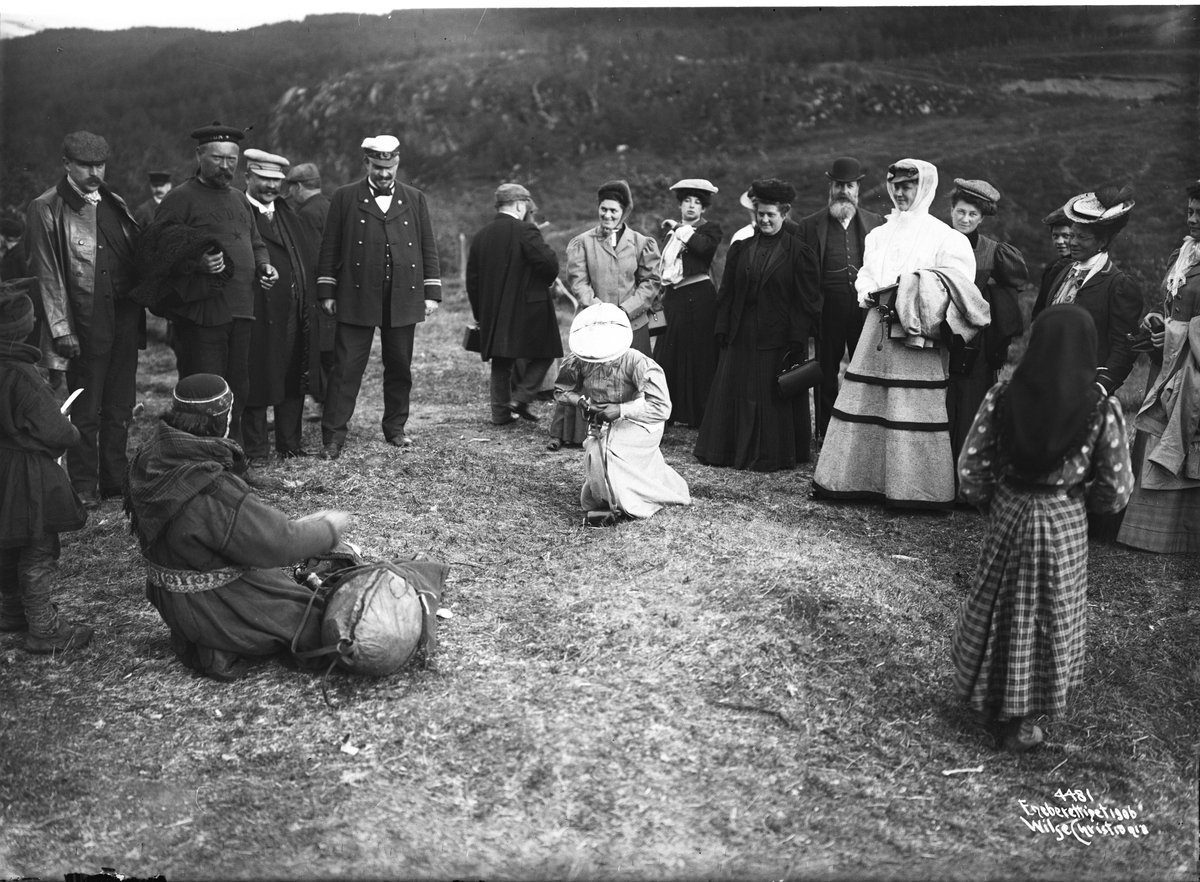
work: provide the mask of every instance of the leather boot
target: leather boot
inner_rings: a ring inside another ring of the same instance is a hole
[[[18,571],[19,549],[0,549],[0,632],[17,632],[27,630],[28,626],[19,579]]]
[[[25,650],[33,654],[48,654],[82,648],[89,643],[94,633],[92,627],[59,619],[56,629],[49,632],[36,632],[31,629],[26,638]]]

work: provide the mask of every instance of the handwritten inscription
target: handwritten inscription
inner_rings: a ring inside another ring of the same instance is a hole
[[[1020,819],[1032,833],[1054,835],[1058,841],[1071,839],[1089,846],[1098,837],[1131,837],[1139,839],[1149,835],[1150,831],[1146,824],[1139,822],[1139,811],[1128,805],[1109,805],[1102,802],[1095,802],[1090,790],[1057,790],[1053,796],[1069,805],[1039,804],[1031,803],[1023,799],[1017,800],[1022,812]]]

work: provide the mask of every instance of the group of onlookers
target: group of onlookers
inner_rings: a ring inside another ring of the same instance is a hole
[[[490,416],[496,426],[539,419],[532,405],[552,381],[555,400],[548,447],[584,446],[584,523],[598,527],[692,501],[686,483],[660,454],[663,431],[673,423],[698,429],[693,455],[706,465],[765,471],[789,469],[819,451],[811,486],[815,498],[877,500],[904,508],[980,507],[989,519],[974,584],[960,611],[953,649],[960,695],[993,723],[1009,750],[1028,750],[1044,738],[1036,717],[1060,713],[1082,669],[1088,530],[1149,551],[1200,551],[1200,296],[1200,182],[1188,189],[1188,236],[1175,254],[1160,297],[1147,298],[1109,255],[1135,204],[1130,190],[1110,186],[1073,197],[1045,219],[1058,256],[1042,273],[1028,348],[1009,379],[998,380],[1013,341],[1026,330],[1018,296],[1029,280],[1020,252],[979,232],[1003,198],[987,180],[956,179],[948,201],[950,225],[935,217],[939,171],[919,158],[898,159],[885,172],[892,211],[884,218],[858,206],[863,165],[843,156],[827,170],[828,206],[796,222],[789,217],[797,191],[788,181],[760,178],[738,197],[753,219],[730,240],[719,285],[710,271],[723,238],[720,225],[705,217],[719,191],[708,179],[684,178],[670,188],[680,207],[655,239],[629,226],[634,194],[622,179],[597,189],[597,224],[569,241],[565,267],[542,237],[529,189],[507,182],[495,192],[496,217],[473,237],[464,274],[483,359],[490,362]],[[440,306],[440,265],[424,193],[396,179],[400,143],[388,134],[363,140],[364,177],[324,197],[316,167],[239,145],[245,133],[216,123],[195,130],[197,173],[179,186],[152,172],[152,197],[133,211],[104,185],[108,143],[84,131],[63,140],[64,177],[31,203],[25,222],[0,221],[0,631],[28,630],[27,649],[51,653],[87,644],[91,629],[60,617],[49,599],[60,533],[83,525],[87,507],[121,494],[147,560],[147,593],[168,623],[180,658],[196,670],[225,679],[241,676],[244,657],[301,647],[306,591],[254,572],[333,547],[347,518],[327,511],[295,523],[250,497],[270,454],[267,411],[274,408],[274,449],[280,457],[301,456],[305,394],[322,401],[321,454],[335,460],[342,452],[377,328],[383,345],[383,438],[406,449],[415,326]],[[169,320],[180,380],[164,423],[130,463],[127,448],[146,307]],[[1115,392],[1144,351],[1153,365],[1131,453]],[[812,398],[782,393],[780,371],[810,357],[821,367]],[[554,293],[564,288],[578,304],[564,355]],[[247,627],[246,611],[270,606],[276,628]],[[49,389],[66,375],[69,421]],[[232,186],[243,158],[245,191]]]

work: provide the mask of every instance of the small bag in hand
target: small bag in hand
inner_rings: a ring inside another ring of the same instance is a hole
[[[821,382],[823,375],[820,363],[814,358],[796,362],[793,357],[793,353],[789,352],[784,358],[783,365],[777,376],[777,386],[780,396],[784,400],[789,400],[803,393]]]
[[[664,310],[658,309],[648,313],[648,321],[649,336],[654,337],[659,336],[665,332],[667,327],[667,321]]]
[[[463,339],[463,349],[470,352],[481,352],[481,338],[479,325],[473,324],[469,324],[465,327]]]

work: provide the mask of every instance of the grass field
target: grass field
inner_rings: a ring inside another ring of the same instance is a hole
[[[468,313],[462,291],[450,284],[445,307],[418,330],[410,452],[385,446],[379,430],[381,371],[373,360],[342,459],[287,461],[271,469],[286,485],[263,496],[292,515],[339,507],[355,514],[348,537],[376,558],[423,552],[452,565],[438,664],[378,681],[333,674],[327,707],[318,679],[267,661],[230,686],[194,677],[172,658],[166,628],[144,597],[139,557],[118,505],[109,502],[64,544],[60,598],[66,613],[97,626],[92,647],[57,659],[25,655],[16,636],[0,635],[0,875],[48,877],[109,867],[130,875],[178,879],[387,878],[502,879],[1195,879],[1197,870],[1197,714],[1200,697],[1200,561],[1091,545],[1087,669],[1066,717],[1048,726],[1048,746],[1022,758],[1002,754],[950,692],[949,633],[975,564],[984,522],[975,513],[917,514],[810,499],[811,465],[769,476],[702,467],[690,456],[696,432],[672,427],[662,451],[690,485],[694,504],[599,532],[578,526],[579,451],[545,452],[545,424],[489,425],[485,366],[458,346]],[[909,121],[871,131],[830,132],[738,157],[706,157],[696,170],[735,194],[759,168],[812,183],[833,156],[855,151],[877,169],[906,154],[942,164],[944,187],[958,173],[989,177],[1010,197],[1009,218],[1038,218],[1071,192],[1135,166],[1141,178],[1169,181],[1195,176],[1186,148],[1163,135],[1179,125],[1179,105],[1104,106],[1014,98],[1007,117]],[[594,184],[622,172],[650,176],[675,170],[665,160],[633,156],[621,170],[593,161],[537,184],[558,247],[592,217]],[[1137,832],[1080,840],[1032,830],[1024,805],[1070,806],[1076,788],[1103,805],[1137,812]],[[1179,194],[1154,189],[1121,241],[1130,262],[1151,277],[1184,231]],[[142,359],[138,392],[148,407],[133,427],[135,444],[165,407],[174,378],[171,353],[156,341]],[[473,230],[495,182],[476,182],[433,199],[439,222]],[[1088,138],[1102,112],[1121,116],[1108,152]],[[1049,256],[1025,223],[1031,267]],[[307,446],[319,448],[318,427],[306,422]],[[819,184],[803,192],[819,208]]]
[[[972,513],[914,516],[867,505],[821,505],[808,498],[811,465],[786,474],[758,475],[703,468],[689,454],[696,432],[675,427],[667,435],[663,453],[690,483],[695,504],[601,532],[578,526],[579,452],[545,452],[544,424],[495,428],[485,421],[485,368],[455,345],[467,314],[462,293],[451,290],[445,308],[419,331],[411,452],[399,453],[381,442],[377,396],[363,396],[343,458],[281,463],[272,471],[290,486],[264,496],[292,514],[336,506],[356,513],[349,536],[377,558],[423,551],[453,565],[437,668],[374,681],[334,674],[327,708],[317,679],[269,661],[232,686],[195,678],[172,658],[165,628],[144,598],[136,550],[116,504],[107,503],[64,549],[61,598],[68,613],[97,624],[93,647],[58,659],[28,657],[11,635],[0,638],[1,872],[45,877],[108,866],[130,875],[182,878],[1191,878],[1195,874],[1197,650],[1196,562],[1093,545],[1087,675],[1067,717],[1049,726],[1049,747],[1021,759],[1001,754],[949,692],[948,633],[972,571],[983,521]],[[1063,805],[1058,789],[1089,789],[1096,802],[1134,809],[1150,835],[1098,838],[1089,846],[1028,829],[1021,803]],[[158,344],[147,353],[139,438],[166,404],[171,353]],[[377,390],[380,377],[373,365],[364,389]]]

